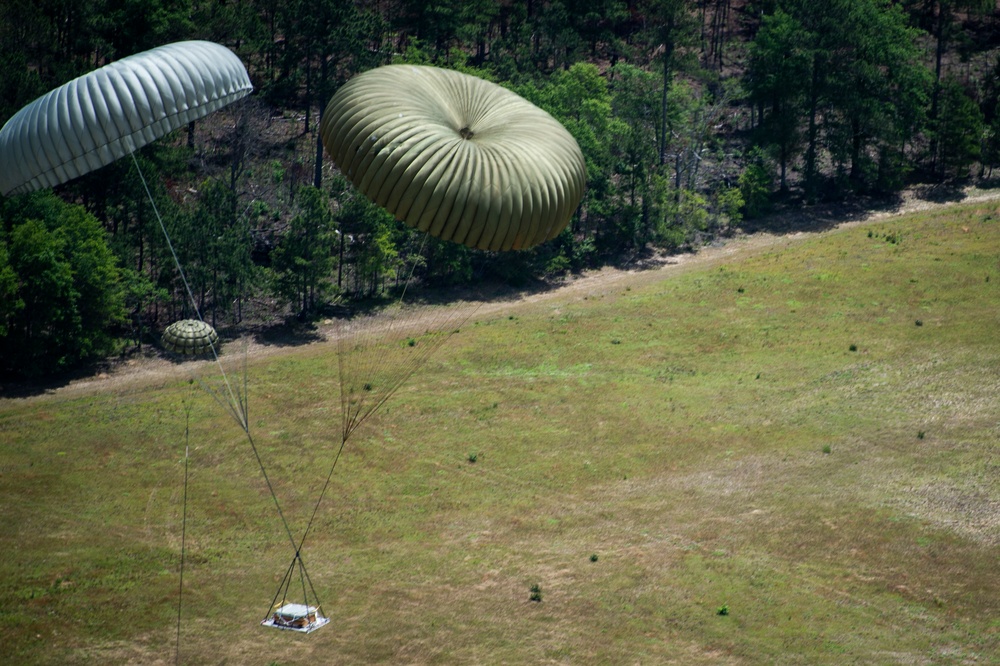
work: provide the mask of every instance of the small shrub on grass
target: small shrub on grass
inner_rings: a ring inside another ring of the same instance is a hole
[[[599,559],[597,554],[595,553],[594,553],[590,555],[590,561],[593,562],[597,562],[598,560]]]
[[[534,602],[542,602],[542,595],[540,586],[536,583],[531,586],[530,591],[530,600]]]
[[[717,609],[717,615],[722,616],[729,616],[729,609],[727,604],[724,604]]]
[[[921,430],[917,432],[917,438],[923,440],[925,437],[925,431]]]
[[[856,344],[851,344],[849,347],[849,351],[854,352],[855,352],[859,349],[858,348]]]
[[[769,212],[772,206],[771,195],[773,187],[773,181],[774,166],[762,150],[755,148],[748,155],[748,164],[738,179],[739,194],[742,201],[742,213],[745,218],[750,219],[760,217]]]
[[[830,454],[831,452],[831,445],[827,444],[823,446],[822,451],[825,454]]]
[[[479,454],[478,452],[470,452],[467,457],[467,459],[470,464],[474,464],[477,462]]]
[[[416,340],[413,338],[408,338],[407,341],[407,345],[413,348],[416,344]]]

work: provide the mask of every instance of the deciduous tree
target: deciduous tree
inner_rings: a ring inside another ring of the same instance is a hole
[[[124,321],[124,295],[119,283],[119,269],[100,223],[80,206],[65,204],[49,192],[6,201],[0,214],[0,287],[5,305],[0,308],[0,358],[5,366],[2,370],[23,376],[35,376],[71,367],[82,361],[109,353],[114,345],[114,327]]]

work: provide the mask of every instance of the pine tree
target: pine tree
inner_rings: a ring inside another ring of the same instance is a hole
[[[798,20],[783,11],[779,10],[772,15],[765,17],[755,39],[750,43],[749,60],[745,82],[751,104],[759,109],[759,119],[755,140],[770,149],[779,167],[779,185],[781,190],[787,190],[787,173],[789,165],[799,152],[802,137],[800,119],[804,116],[807,93],[806,84],[810,70],[809,37]]]
[[[935,135],[938,145],[938,167],[943,176],[963,178],[968,176],[970,166],[980,158],[982,146],[981,141],[984,134],[984,124],[983,115],[976,103],[954,79],[945,79],[942,84],[940,95],[940,114],[935,126]]]
[[[272,269],[278,291],[296,310],[301,318],[317,311],[331,287],[329,279],[333,267],[335,230],[328,196],[322,190],[312,187],[302,187],[297,197],[299,212],[291,220],[288,229],[281,238],[272,254]]]

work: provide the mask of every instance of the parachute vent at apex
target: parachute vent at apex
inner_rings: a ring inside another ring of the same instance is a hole
[[[69,82],[35,100],[15,114],[0,130],[0,191],[5,195],[24,193],[63,183],[106,165],[190,122],[201,118],[249,94],[253,88],[244,65],[234,53],[222,45],[198,40],[170,44],[124,58]]]

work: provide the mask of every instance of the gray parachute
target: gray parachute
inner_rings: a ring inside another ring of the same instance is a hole
[[[226,47],[208,41],[186,41],[166,45],[119,60],[71,81],[37,99],[19,111],[0,130],[0,192],[7,196],[58,185],[108,164],[192,121],[197,120],[249,94],[253,89],[245,67],[238,57]]]

